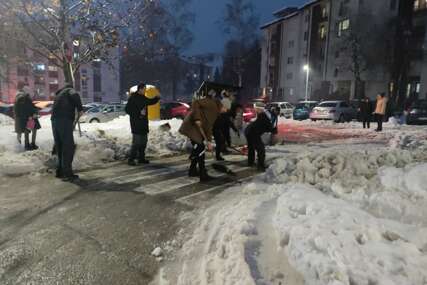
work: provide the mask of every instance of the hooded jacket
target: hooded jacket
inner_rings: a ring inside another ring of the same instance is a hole
[[[156,104],[161,99],[158,97],[152,98],[148,98],[143,95],[136,93],[132,93],[130,96],[125,108],[126,113],[130,116],[130,122],[132,134],[139,135],[144,135],[149,133],[148,112],[147,106]]]
[[[210,142],[213,132],[213,127],[222,107],[221,103],[209,97],[200,99],[193,102],[192,106],[192,110],[187,116],[184,120],[179,130],[180,133],[186,136],[193,141],[197,143],[203,143],[203,137],[197,125],[196,126],[196,121],[200,121],[202,125],[203,130],[207,137]]]
[[[249,124],[245,130],[245,135],[248,137],[252,137],[261,136],[265,133],[272,132],[274,131],[274,127],[272,121],[272,115],[270,112],[266,111],[261,113],[260,113],[255,121]]]
[[[15,122],[15,130],[17,133],[21,133],[25,131],[27,122],[29,118],[35,114],[37,114],[37,109],[33,104],[32,100],[29,94],[27,93],[22,92],[18,92],[15,102],[14,106]]]

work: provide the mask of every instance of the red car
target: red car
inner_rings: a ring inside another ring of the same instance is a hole
[[[246,123],[250,122],[252,119],[256,118],[257,114],[255,109],[253,105],[245,105],[243,109],[243,118]]]
[[[188,104],[180,102],[168,102],[166,103],[161,103],[161,109],[160,111],[161,115],[161,119],[167,119],[176,118],[183,119],[189,113],[190,107]]]

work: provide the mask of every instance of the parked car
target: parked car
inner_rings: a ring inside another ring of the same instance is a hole
[[[408,110],[408,113],[406,121],[408,125],[415,124],[426,124],[427,122],[427,100],[420,100],[413,103]]]
[[[161,119],[167,119],[176,118],[183,119],[188,113],[190,109],[190,105],[187,104],[182,102],[167,102],[165,103],[161,103],[160,111],[161,117]]]
[[[361,122],[362,120],[362,116],[360,112],[360,100],[352,100],[351,102],[350,100],[350,105],[355,109],[357,113],[356,116],[357,121]],[[370,100],[371,112],[372,114],[374,110],[374,109],[376,105],[376,101],[374,101]],[[371,115],[370,120],[371,122],[375,122],[376,120],[374,115]]]
[[[315,101],[300,101],[295,107],[293,111],[293,119],[296,120],[306,120],[310,118],[310,112],[311,112],[313,108],[317,106],[319,102]]]
[[[0,105],[0,114],[3,114],[12,118],[14,117],[14,109],[12,104],[4,104]]]
[[[341,122],[350,121],[356,118],[357,113],[355,109],[348,104],[347,102],[343,101],[324,101],[315,107],[310,114],[310,119],[314,121],[319,120],[332,120],[336,122]]]
[[[280,109],[280,116],[282,116],[286,118],[291,118],[293,115],[293,111],[295,107],[291,104],[287,102],[273,102],[268,104],[267,105],[267,109],[271,110],[271,108],[275,107],[279,107]]]
[[[99,103],[87,103],[89,104],[84,104],[83,107],[83,111],[85,112],[91,109],[96,107],[97,108],[102,108],[106,106],[105,104]]]
[[[94,107],[90,109],[81,117],[79,121],[82,123],[102,123],[110,121],[122,116],[126,115],[125,110],[125,105],[117,104],[113,105],[107,105],[103,107]]]

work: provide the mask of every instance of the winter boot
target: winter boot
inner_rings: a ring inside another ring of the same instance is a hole
[[[30,144],[25,144],[25,149],[26,151],[30,151],[33,150]]]
[[[201,183],[206,182],[212,181],[214,178],[212,176],[208,175],[209,174],[205,171],[203,172],[201,172],[200,175],[200,181]]]
[[[75,174],[71,174],[73,175],[66,176],[62,178],[62,181],[67,182],[72,182],[79,179],[79,176]]]
[[[36,150],[40,148],[34,143],[33,142],[30,146],[32,150]]]
[[[191,163],[188,175],[190,177],[199,177],[199,171],[197,169],[197,162],[193,161],[191,161]]]
[[[145,159],[145,158],[141,159],[138,159],[138,164],[149,164],[150,162],[150,161]]]

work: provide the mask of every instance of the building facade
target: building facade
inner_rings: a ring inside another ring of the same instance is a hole
[[[50,100],[52,95],[60,88],[64,85],[64,76],[62,71],[57,65],[57,59],[52,57],[48,59],[34,54],[30,51],[26,51],[26,56],[27,60],[12,59],[4,63],[0,67],[2,70],[0,80],[0,101],[7,103],[13,103],[18,90],[24,86],[28,86],[33,93],[35,100]],[[120,84],[119,61],[119,54],[118,49],[115,49],[108,64],[100,61],[94,61],[90,64],[82,65],[79,70],[75,75],[75,89],[79,92],[84,103],[95,102],[120,102]]]
[[[375,1],[353,0],[314,0],[301,7],[287,7],[275,13],[276,20],[263,26],[262,30],[264,34],[261,69],[261,86],[272,100],[296,102],[305,99],[320,100],[335,99],[352,100],[364,95],[373,98],[381,91],[397,98],[402,94],[407,97],[414,96],[422,98],[427,91],[427,66],[425,59],[427,8],[425,0],[381,0]],[[403,16],[407,19],[405,28],[400,27]],[[398,34],[408,35],[408,39],[401,38]],[[401,49],[396,48],[401,43]]]

